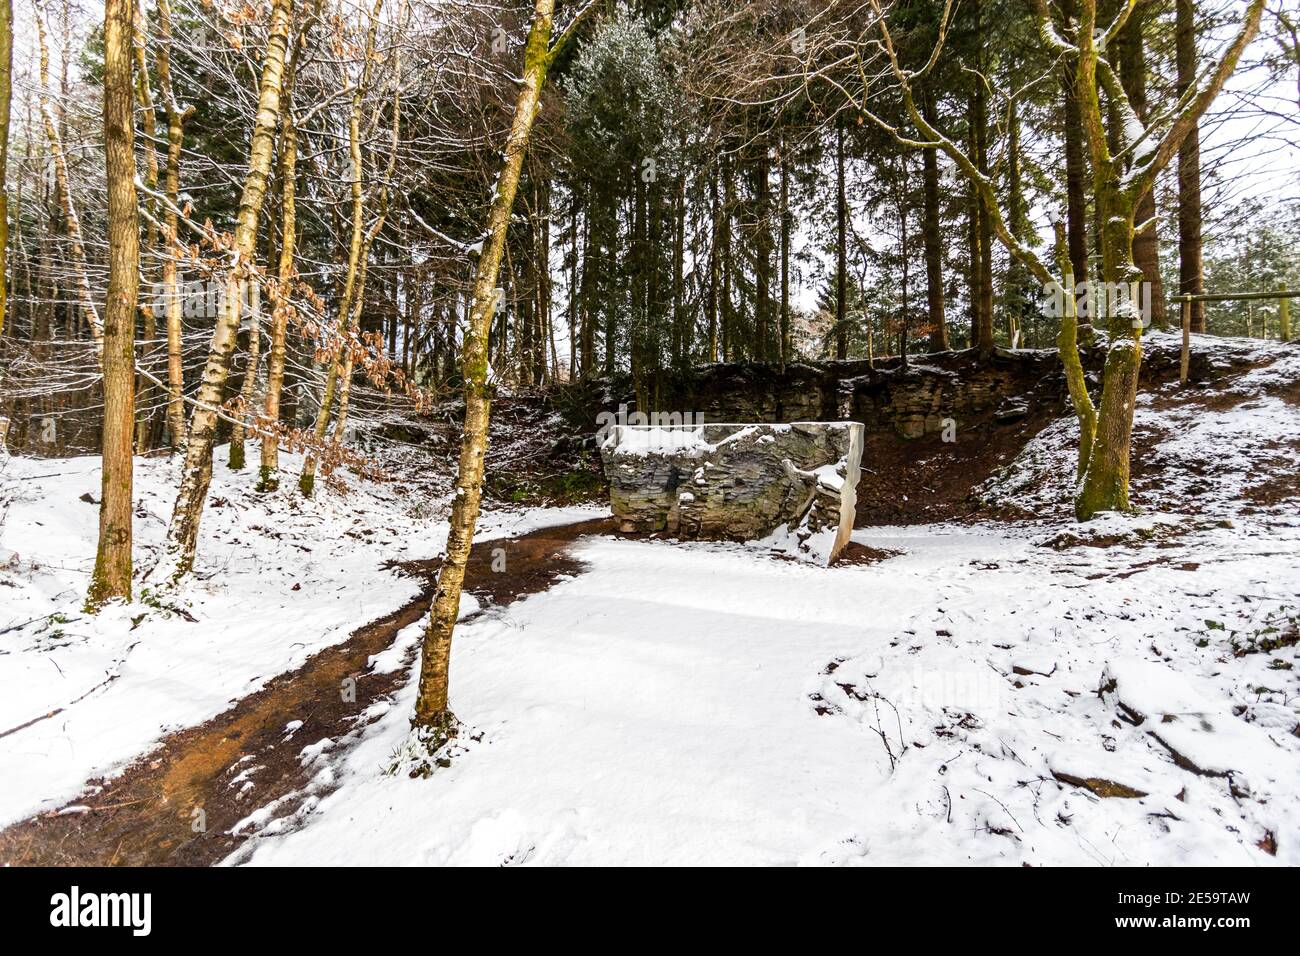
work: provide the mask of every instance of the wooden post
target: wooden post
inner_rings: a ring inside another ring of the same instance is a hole
[[[1289,304],[1290,300],[1288,296],[1284,295],[1279,300],[1280,339],[1284,342],[1290,342],[1290,327]],[[1284,282],[1281,289],[1284,294],[1289,291],[1288,287]]]
[[[1180,364],[1180,382],[1185,385],[1188,379],[1190,358],[1190,342],[1191,308],[1192,298],[1190,294],[1186,294],[1181,297],[1182,301],[1181,312],[1182,340]]]

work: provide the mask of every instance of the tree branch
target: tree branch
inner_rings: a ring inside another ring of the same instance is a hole
[[[1127,186],[1138,195],[1142,195],[1153,186],[1157,176],[1173,159],[1183,142],[1216,97],[1234,70],[1244,50],[1257,33],[1266,0],[1252,0],[1239,32],[1225,52],[1214,70],[1199,91],[1181,111],[1157,147],[1150,161],[1137,167]]]
[[[905,107],[912,122],[930,142],[924,145],[938,147],[954,161],[962,172],[974,185],[989,215],[995,233],[1008,251],[1026,267],[1035,278],[1046,285],[1052,284],[1055,280],[1051,271],[1040,257],[1016,238],[1008,227],[999,205],[993,183],[956,144],[927,121],[916,105],[909,81],[909,76],[899,63],[890,32],[878,0],[870,0],[881,34],[883,47],[891,69],[899,85]]]
[[[585,4],[580,8],[568,25],[552,44],[547,54],[548,66],[554,63],[569,45],[579,28],[591,11],[597,7],[597,0],[588,0]]]

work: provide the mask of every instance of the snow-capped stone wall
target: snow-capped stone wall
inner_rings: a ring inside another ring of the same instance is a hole
[[[866,434],[892,433],[906,440],[940,432],[949,417],[961,427],[994,411],[1005,399],[1020,398],[1029,416],[1043,409],[1068,413],[1063,373],[1054,351],[998,350],[983,359],[973,350],[912,356],[904,367],[896,357],[861,360],[789,363],[783,367],[754,363],[715,363],[643,383],[645,392],[658,396],[658,406],[702,415],[704,421],[754,423],[851,420],[863,423]],[[623,404],[636,408],[635,386],[629,377],[602,383],[605,393],[592,403],[612,412]],[[1089,361],[1089,370],[1101,363]]]
[[[853,526],[864,426],[855,422],[800,422],[784,424],[713,424],[689,426],[612,426],[600,447],[613,509],[620,531],[634,533],[664,532],[685,539],[763,541],[796,557],[827,565],[847,543]]]

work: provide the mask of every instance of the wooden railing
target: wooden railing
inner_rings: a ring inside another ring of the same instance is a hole
[[[1250,300],[1279,300],[1280,337],[1283,342],[1290,341],[1290,326],[1289,303],[1290,298],[1300,295],[1300,290],[1290,290],[1284,285],[1281,290],[1266,292],[1198,294],[1183,294],[1174,297],[1174,301],[1181,303],[1181,317],[1182,339],[1180,371],[1180,382],[1185,384],[1189,376],[1190,353],[1191,316],[1193,302],[1245,301]]]

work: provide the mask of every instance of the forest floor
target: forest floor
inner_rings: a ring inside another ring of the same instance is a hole
[[[4,464],[0,594],[0,750],[0,861],[20,862],[443,863],[719,863],[1300,864],[1300,683],[1295,670],[1300,612],[1300,395],[1300,349],[1221,340],[1206,348],[1250,352],[1250,369],[1213,389],[1154,388],[1139,398],[1134,485],[1137,513],[1076,525],[1068,518],[1073,424],[1052,423],[975,494],[1003,519],[857,529],[853,539],[873,561],[818,569],[741,545],[634,540],[604,533],[600,507],[505,509],[485,515],[476,597],[467,597],[453,657],[452,700],[464,727],[444,766],[424,780],[401,774],[427,579],[445,539],[445,477],[415,465],[386,483],[345,479],[313,500],[249,494],[250,477],[217,466],[197,576],[178,593],[88,617],[79,612],[94,541],[98,476],[94,459],[11,459]],[[146,568],[161,538],[175,465],[141,461],[138,561]],[[506,571],[493,573],[491,536],[503,550]],[[356,676],[355,701],[339,693]]]

